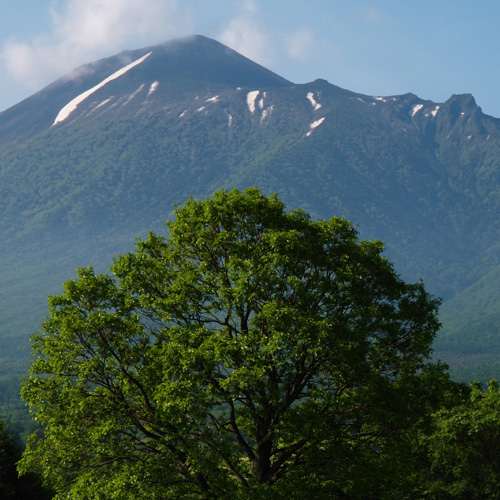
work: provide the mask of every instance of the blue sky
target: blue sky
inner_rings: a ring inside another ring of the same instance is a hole
[[[297,84],[320,78],[347,89],[369,95],[392,95],[412,92],[425,99],[443,102],[453,94],[472,93],[485,113],[500,118],[500,2],[496,0],[417,0],[271,0],[88,0],[21,0],[17,2],[3,2],[0,8],[0,111],[15,104],[79,65],[129,49],[160,43],[178,36],[201,34],[217,39]]]

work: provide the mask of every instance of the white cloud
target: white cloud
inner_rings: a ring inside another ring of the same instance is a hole
[[[208,4],[199,5],[200,0],[52,0],[51,21],[49,29],[29,39],[11,39],[0,46],[0,101],[13,103],[82,65],[127,49],[134,49],[161,42],[177,36],[193,34],[202,26],[200,33],[205,33],[259,63],[276,71],[282,68],[295,68],[298,62],[310,63],[318,53],[317,40],[314,40],[310,30],[305,28],[287,32],[277,28],[263,3],[258,0],[224,0],[225,8],[218,12]],[[192,29],[194,20],[198,26],[197,30]]]
[[[0,50],[0,60],[8,76],[27,87],[35,89],[82,64],[127,48],[138,48],[145,45],[162,42],[174,36],[190,33],[190,23],[186,16],[181,13],[177,0],[65,0],[53,3],[51,32],[40,35],[28,41],[9,40]]]
[[[286,32],[271,23],[265,9],[261,8],[257,0],[240,0],[234,3],[237,12],[233,19],[229,20],[223,29],[219,29],[214,35],[216,39],[254,61],[272,69],[276,65],[284,67],[298,63],[311,62],[317,57],[317,50],[312,50],[317,43],[310,28],[304,27],[292,32]]]
[[[252,14],[258,13],[257,12],[257,6],[254,0],[243,0],[242,6],[242,10],[247,13]]]
[[[220,42],[228,46],[252,60],[264,65],[270,63],[273,57],[273,45],[270,38],[265,29],[257,19],[258,11],[256,4],[253,0],[243,0],[241,3],[240,11],[236,17],[229,22],[225,29],[218,33],[216,37]]]
[[[361,15],[362,20],[370,24],[375,24],[384,21],[388,19],[387,15],[374,7],[367,7],[362,10]]]
[[[289,57],[295,60],[304,61],[310,58],[312,45],[314,41],[313,36],[309,29],[304,28],[284,37],[285,47]]]

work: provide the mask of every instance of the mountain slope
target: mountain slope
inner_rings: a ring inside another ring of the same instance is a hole
[[[59,292],[62,281],[74,275],[75,267],[93,264],[104,271],[115,254],[131,248],[134,238],[160,226],[170,216],[172,203],[181,203],[190,195],[205,197],[220,188],[259,186],[265,193],[278,192],[291,209],[299,206],[317,217],[344,216],[358,225],[362,236],[385,240],[387,253],[406,280],[423,278],[428,290],[449,300],[482,303],[482,287],[474,287],[498,266],[500,191],[500,120],[484,115],[470,95],[453,96],[444,103],[433,103],[411,94],[378,98],[354,93],[320,80],[297,86],[214,41],[198,36],[121,54],[80,68],[0,115],[0,272],[0,302],[3,324],[0,339],[22,338],[24,343],[43,317],[47,294]],[[462,318],[459,309],[452,315],[458,327],[444,332],[443,352],[451,359],[470,353],[475,339],[461,334],[473,318]],[[492,319],[499,296],[483,312]],[[447,340],[460,337],[459,346]]]
[[[288,81],[221,44],[213,40],[198,35],[174,40],[163,44],[138,50],[125,51],[117,55],[77,68],[70,74],[63,77],[39,92],[0,114],[0,145],[16,144],[31,137],[53,125],[60,111],[73,100],[92,89],[96,89],[82,103],[71,118],[93,109],[103,102],[119,110],[123,102],[116,104],[120,96],[132,89],[138,94],[142,92],[146,97],[156,91],[164,95],[170,92],[196,90],[201,85],[205,87],[228,88],[256,86],[275,87],[291,85]],[[112,76],[128,68],[121,76],[110,80]]]

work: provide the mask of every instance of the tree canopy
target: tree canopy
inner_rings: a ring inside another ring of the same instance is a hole
[[[433,476],[433,480],[429,489],[429,498],[436,499],[478,500],[497,499],[500,491],[500,388],[497,381],[492,379],[484,389],[477,383],[472,383],[467,398],[448,408],[443,408],[433,416],[432,432],[422,438],[423,443],[427,450]]]
[[[205,201],[190,199],[176,210],[167,237],[151,233],[146,240],[138,241],[134,251],[115,259],[110,275],[97,274],[90,268],[78,270],[78,279],[66,282],[63,294],[49,298],[50,314],[42,329],[32,340],[36,357],[21,393],[46,431],[30,438],[20,469],[41,471],[63,498],[81,499],[250,498],[371,498],[399,498],[406,478],[393,473],[401,464],[403,436],[425,416],[442,371],[430,363],[431,344],[438,329],[437,301],[426,292],[422,283],[406,284],[383,256],[381,242],[360,240],[354,227],[344,219],[312,220],[303,210],[288,211],[276,195],[267,197],[255,189],[219,191]]]

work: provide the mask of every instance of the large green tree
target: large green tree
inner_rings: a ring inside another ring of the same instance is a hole
[[[204,202],[192,199],[177,209],[167,238],[154,234],[136,244],[135,251],[116,259],[110,275],[97,275],[90,269],[80,269],[78,279],[67,282],[61,295],[50,298],[50,316],[32,342],[36,358],[21,392],[38,421],[46,427],[43,437],[32,436],[22,461],[21,470],[40,470],[63,498],[79,499],[252,498],[321,498],[400,498],[406,475],[393,473],[401,464],[403,435],[424,415],[440,370],[427,363],[431,344],[438,328],[437,301],[427,294],[422,284],[405,284],[382,254],[381,242],[360,241],[354,227],[344,219],[313,220],[301,210],[288,212],[277,196],[266,197],[258,190],[218,192]]]

